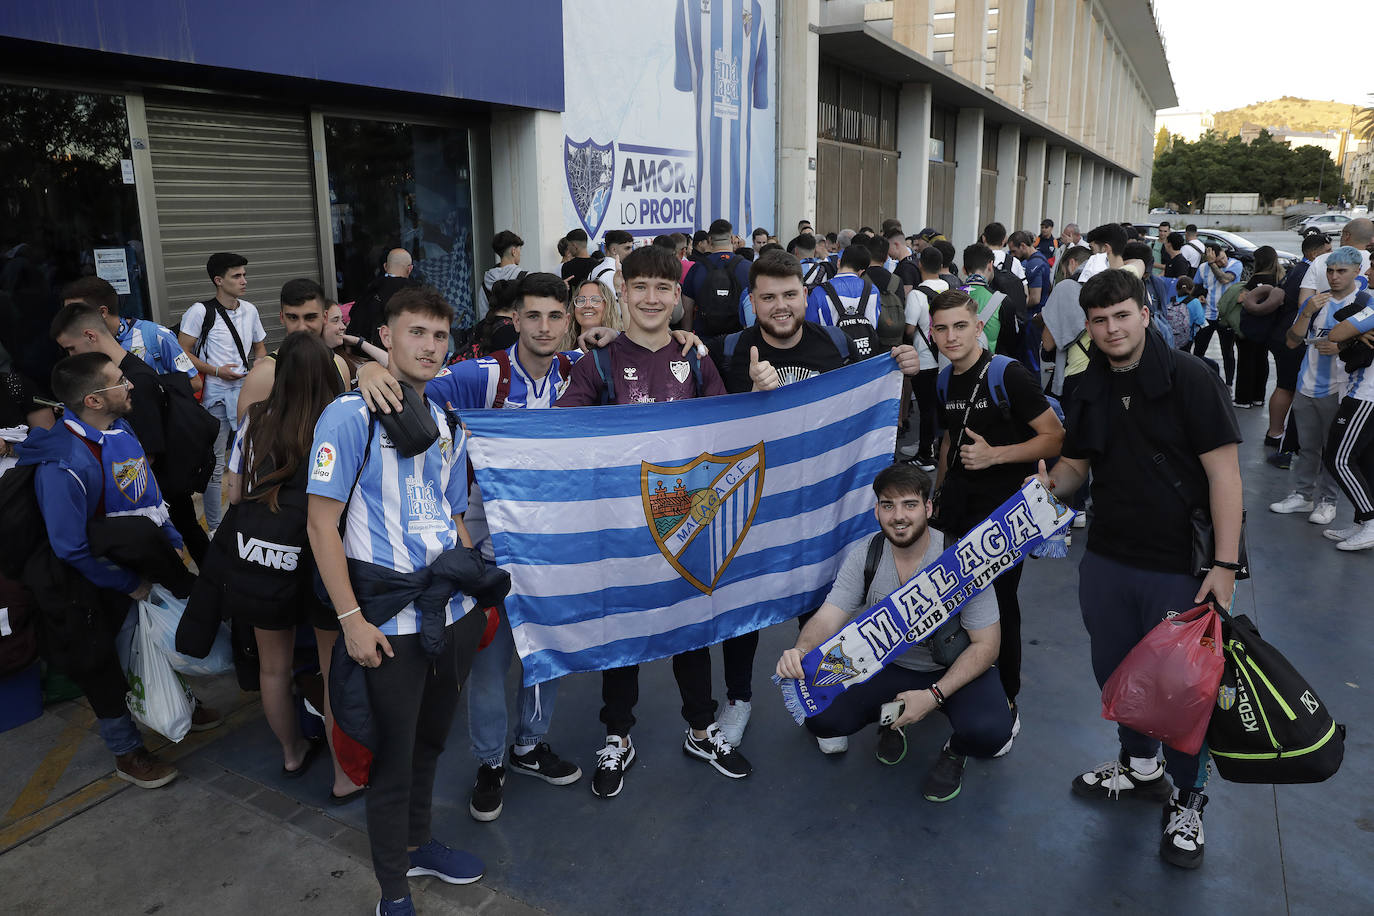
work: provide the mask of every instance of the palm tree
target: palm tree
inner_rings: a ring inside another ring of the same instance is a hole
[[[1363,139],[1374,139],[1374,104],[1356,110],[1353,114],[1352,131],[1356,137]]]

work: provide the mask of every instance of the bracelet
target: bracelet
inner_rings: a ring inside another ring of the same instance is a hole
[[[360,612],[360,607],[356,607],[351,610],[341,615],[337,615],[337,619],[341,621],[346,618]]]
[[[943,693],[937,685],[932,685],[928,688],[935,701],[938,708],[943,708],[945,704],[945,698]]]
[[[1221,561],[1213,559],[1212,563],[1216,567],[1231,571],[1238,572],[1244,568],[1242,564]]]

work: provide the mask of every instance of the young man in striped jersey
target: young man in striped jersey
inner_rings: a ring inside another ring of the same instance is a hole
[[[190,358],[182,349],[175,334],[167,328],[147,319],[126,319],[119,316],[118,293],[108,281],[96,276],[81,277],[62,288],[63,306],[78,302],[85,302],[98,308],[106,325],[121,347],[141,359],[160,374],[183,372],[188,376],[193,391],[200,390],[202,382]]]
[[[434,404],[460,411],[489,408],[548,408],[566,388],[572,364],[582,353],[558,351],[570,324],[567,283],[551,273],[529,273],[519,280],[515,297],[514,327],[520,338],[510,348],[479,359],[462,361],[442,371],[426,386],[426,396]],[[507,717],[506,676],[514,655],[514,642],[509,622],[503,613],[494,641],[475,657],[468,685],[468,717],[472,752],[480,764],[470,798],[469,814],[478,821],[494,821],[502,812],[504,781],[508,770],[534,776],[554,785],[568,785],[580,780],[581,768],[560,758],[545,741],[557,698],[557,680],[518,689],[517,705],[519,715],[508,768],[506,762]],[[360,370],[359,392],[383,414],[400,405],[398,382],[378,364],[368,364]],[[490,564],[496,561],[478,486],[471,483],[464,520],[469,534]]]
[[[1325,537],[1338,541],[1337,548],[1346,552],[1374,548],[1374,367],[1366,366],[1348,371],[1344,392],[1326,443],[1324,458],[1326,466],[1355,506],[1354,525],[1348,528],[1324,531]],[[1362,251],[1345,245],[1326,256],[1326,279],[1336,316],[1352,304],[1363,305],[1356,313],[1343,318],[1330,332],[1329,340],[1337,346],[1359,338],[1352,346],[1374,346],[1374,301],[1359,285]],[[1309,302],[1324,294],[1316,293]]]
[[[410,574],[435,562],[446,550],[473,545],[461,518],[467,506],[465,437],[452,433],[443,412],[430,404],[438,435],[423,452],[404,458],[358,395],[345,394],[326,408],[315,428],[310,477],[308,531],[319,572],[338,617],[349,656],[362,667],[376,736],[367,805],[369,843],[382,897],[378,914],[413,914],[407,876],[432,875],[448,883],[470,883],[482,877],[482,863],[472,854],[452,849],[433,839],[430,829],[431,803],[437,760],[444,747],[458,699],[461,657],[475,651],[480,629],[468,639],[472,627],[458,623],[475,604],[471,597],[455,592],[442,611],[443,649],[432,659],[421,644],[422,613],[414,602],[377,626],[361,613],[350,575],[350,559]],[[378,332],[389,353],[389,374],[421,393],[443,365],[453,311],[433,287],[398,290],[386,303],[386,323]]]

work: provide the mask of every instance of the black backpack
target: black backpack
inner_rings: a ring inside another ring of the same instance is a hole
[[[1244,614],[1223,620],[1225,666],[1205,741],[1221,777],[1232,782],[1274,784],[1320,782],[1335,774],[1343,760],[1345,727],[1337,723],[1304,678],[1281,653],[1261,638],[1253,622]]]
[[[1347,372],[1353,372],[1370,367],[1374,362],[1374,349],[1364,344],[1362,338],[1357,336],[1341,345],[1338,355],[1344,365]],[[1371,298],[1369,292],[1361,291],[1350,304],[1336,311],[1332,317],[1337,322],[1343,321],[1361,312],[1369,305]]]
[[[871,281],[865,277],[860,295],[853,307],[847,307],[830,281],[823,282],[820,286],[831,301],[837,314],[836,326],[840,327],[852,340],[861,359],[866,359],[876,354],[878,341],[876,331],[865,315],[865,306],[873,292],[874,286]]]
[[[721,336],[741,329],[739,311],[742,289],[736,275],[737,265],[744,259],[734,254],[727,254],[722,258],[713,255],[701,263],[705,272],[695,297],[695,308],[705,337]]]
[[[1006,303],[1014,314],[1018,328],[1023,328],[1028,318],[1028,300],[1024,282],[1005,266],[994,265],[987,286],[994,292],[1002,292],[1006,297]],[[1006,265],[1012,256],[1008,254],[1002,265]]]
[[[47,546],[46,526],[40,510],[35,487],[36,465],[19,465],[0,475],[0,543],[6,546],[0,552],[0,575],[12,580],[19,580],[29,558],[41,548]]]
[[[216,463],[214,445],[220,430],[220,422],[196,401],[187,374],[180,372],[158,373],[165,447],[156,469],[156,478],[164,496],[176,497],[205,490]]]

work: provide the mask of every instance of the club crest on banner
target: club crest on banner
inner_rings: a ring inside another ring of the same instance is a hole
[[[148,481],[146,461],[141,457],[113,463],[111,470],[113,478],[119,490],[132,503],[136,503],[145,493]]]
[[[703,454],[679,466],[665,466],[641,461],[641,492],[647,527],[662,555],[682,577],[704,593],[711,594],[745,538],[759,506],[765,470],[764,443],[759,444],[733,455]]]
[[[590,138],[581,142],[575,142],[565,135],[565,174],[570,195],[581,222],[590,237],[594,239],[609,209],[615,176],[614,160],[615,156],[614,145],[610,143],[603,145],[593,143]]]

